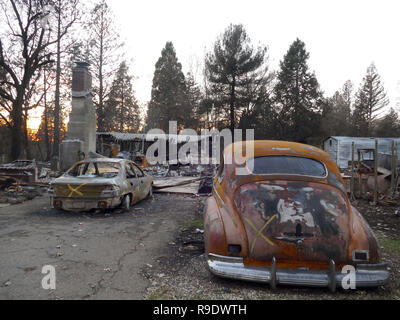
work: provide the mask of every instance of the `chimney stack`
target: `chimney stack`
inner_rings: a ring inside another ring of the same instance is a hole
[[[89,64],[86,62],[76,62],[76,66],[73,68],[72,73],[72,96],[75,97],[83,97],[89,94],[90,94],[92,87],[92,78],[89,69],[88,70]]]

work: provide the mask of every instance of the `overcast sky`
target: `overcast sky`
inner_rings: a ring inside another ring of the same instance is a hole
[[[152,79],[156,62],[166,41],[172,41],[185,74],[191,70],[196,72],[196,61],[203,61],[204,53],[212,48],[214,41],[230,23],[242,23],[254,44],[266,44],[269,49],[270,64],[273,70],[277,70],[281,60],[291,44],[297,37],[304,41],[310,54],[309,66],[315,73],[325,95],[331,95],[349,79],[353,82],[357,89],[371,62],[375,63],[384,83],[392,106],[396,105],[396,100],[400,95],[400,0],[359,0],[243,0],[239,1],[233,0],[147,0],[143,1],[107,0],[116,17],[116,22],[126,43],[127,59],[133,59],[131,71],[136,78],[134,86],[138,100],[143,104],[150,99]]]

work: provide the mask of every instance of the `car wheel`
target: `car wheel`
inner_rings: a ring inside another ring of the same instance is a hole
[[[131,196],[129,195],[125,195],[123,199],[122,204],[121,206],[123,210],[128,211],[130,209],[131,201]]]

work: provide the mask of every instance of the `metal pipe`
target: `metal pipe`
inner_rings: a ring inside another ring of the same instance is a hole
[[[351,174],[350,191],[350,200],[354,201],[355,200],[354,191],[354,158],[355,144],[353,140],[352,145],[352,150],[351,167]]]
[[[377,205],[378,197],[378,140],[375,140],[375,144],[374,159],[374,196],[373,201],[374,205]]]

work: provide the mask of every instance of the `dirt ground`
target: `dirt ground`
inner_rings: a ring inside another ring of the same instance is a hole
[[[153,199],[143,201],[127,212],[116,211],[105,213],[77,213],[59,212],[50,208],[48,197],[42,197],[23,203],[0,209],[0,299],[400,299],[400,241],[399,236],[400,218],[395,215],[395,207],[372,207],[364,200],[356,204],[378,236],[382,250],[382,257],[390,266],[391,280],[389,285],[372,290],[340,291],[334,294],[325,289],[290,287],[279,287],[274,291],[267,285],[220,279],[210,274],[205,266],[203,235],[203,205],[206,197],[166,194],[155,194]],[[56,290],[45,290],[41,287],[42,269],[47,264],[56,268]]]
[[[157,265],[157,257],[165,255],[165,249],[174,239],[176,231],[186,220],[196,206],[201,204],[201,199],[182,196],[154,195],[153,199],[140,202],[129,211],[124,213],[116,211],[108,213],[80,213],[60,212],[50,208],[48,197],[43,197],[15,205],[0,209],[0,299],[143,299],[144,291],[151,283],[140,274],[143,268]],[[42,279],[45,275],[41,273],[44,265],[53,265],[56,270],[56,290],[44,290],[41,285]]]

